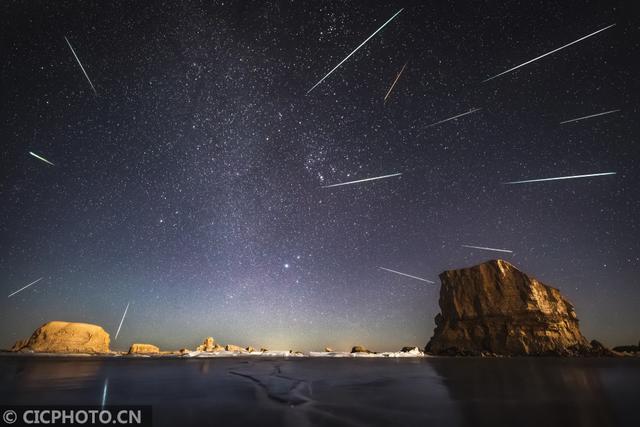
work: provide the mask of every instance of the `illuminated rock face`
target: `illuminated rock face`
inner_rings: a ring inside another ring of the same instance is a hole
[[[131,346],[128,353],[131,354],[152,354],[159,353],[160,349],[156,346],[151,344],[139,343],[135,343],[131,345]]]
[[[207,337],[203,342],[203,344],[197,347],[196,351],[203,351],[210,352],[214,351],[215,347],[216,347],[214,338],[212,337]]]
[[[38,328],[32,335],[27,342],[18,347],[14,345],[13,351],[27,351],[53,353],[110,353],[109,347],[110,339],[109,335],[101,326],[90,324],[59,321],[51,321]]]
[[[441,284],[439,303],[442,312],[435,317],[436,329],[425,350],[434,354],[475,355],[485,353],[504,355],[574,355],[588,351],[589,345],[579,330],[578,319],[573,307],[558,290],[544,284],[522,272],[505,260],[493,260],[470,268],[446,271],[440,274]]]

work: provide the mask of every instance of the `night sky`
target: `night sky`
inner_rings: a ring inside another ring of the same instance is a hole
[[[223,343],[293,350],[346,349],[359,343],[375,350],[396,350],[405,345],[425,345],[433,330],[440,286],[379,270],[380,266],[438,282],[438,273],[502,257],[549,285],[557,287],[575,305],[585,335],[610,345],[636,343],[640,337],[640,144],[639,97],[640,27],[631,18],[639,13],[610,2],[376,2],[98,2],[4,2],[0,7],[0,198],[0,347],[7,347],[50,319],[98,323],[111,334],[113,349],[126,349],[131,342],[149,342],[168,349],[193,348],[208,335]],[[611,24],[616,26],[489,82],[483,80]],[[402,7],[400,14],[308,95],[309,89]],[[512,185],[503,182],[614,171],[612,176]],[[396,173],[401,176],[331,188],[322,186]],[[560,121],[616,109],[620,112],[566,124]],[[94,86],[96,97],[64,38],[69,40]],[[468,249],[465,244],[513,250],[513,254]],[[118,339],[112,341],[127,302],[131,304]],[[431,127],[426,126],[475,108],[477,112]],[[406,67],[385,104],[382,100],[405,62]],[[10,293],[41,277],[42,281],[7,299]],[[53,163],[54,167],[28,154],[32,151]]]

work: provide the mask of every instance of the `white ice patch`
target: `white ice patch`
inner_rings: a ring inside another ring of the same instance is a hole
[[[349,357],[353,358],[355,357],[378,358],[388,358],[411,357],[424,357],[425,355],[423,352],[416,349],[406,352],[390,352],[374,353],[358,352],[354,353],[344,352],[310,352],[308,357]]]
[[[299,353],[292,353],[288,351],[280,351],[276,350],[261,352],[257,351],[251,352],[239,352],[223,351],[215,352],[193,351],[184,354],[183,357],[200,358],[233,357],[309,357],[314,358],[318,357],[333,358],[402,358],[407,357],[411,358],[420,357],[425,357],[425,353],[417,349],[413,349],[406,352],[391,352],[373,353],[359,352],[355,353],[345,352],[310,352],[305,354]]]

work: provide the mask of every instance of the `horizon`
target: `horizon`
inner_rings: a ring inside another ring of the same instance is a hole
[[[350,351],[353,346],[362,345],[375,352],[397,351],[406,346],[415,346],[423,350],[427,341],[432,337],[435,324],[432,316],[431,321],[433,327],[424,342],[404,342],[401,337],[390,343],[383,343],[377,346],[373,346],[363,341],[348,342],[348,338],[330,341],[323,345],[318,345],[319,340],[315,342],[313,347],[300,348],[288,335],[281,334],[279,339],[262,338],[261,343],[249,342],[246,337],[232,337],[227,340],[220,340],[214,335],[204,335],[200,340],[190,341],[186,344],[182,341],[168,341],[160,337],[155,340],[151,340],[140,334],[133,335],[129,343],[124,338],[114,339],[116,325],[111,331],[99,323],[86,322],[81,320],[57,319],[51,319],[35,327],[32,332],[49,322],[59,321],[94,324],[102,327],[110,337],[110,346],[112,351],[127,351],[131,345],[137,343],[152,344],[158,346],[161,351],[172,351],[184,348],[193,350],[208,337],[214,338],[215,342],[221,345],[234,344],[244,348],[251,346],[257,349],[264,347],[271,351],[280,350],[300,351],[305,353],[311,351],[321,351],[327,347],[331,348],[335,351]],[[520,269],[517,263],[500,258],[491,258],[472,266],[453,268],[444,271],[452,271],[474,267],[480,264],[501,261],[505,261],[524,273],[550,287],[562,290],[538,278],[524,270]],[[576,310],[580,324],[580,328],[588,341],[595,339],[611,347],[618,345],[635,345],[634,340],[627,343],[611,342],[600,337],[591,336],[585,332],[585,328],[580,319],[580,313]],[[29,339],[31,332],[22,338]],[[8,350],[15,341],[4,348]],[[188,337],[195,337],[195,333],[190,333]],[[365,329],[365,334],[370,332],[370,329]],[[135,306],[135,302],[131,302],[132,308]],[[439,308],[434,315],[440,312]],[[439,289],[440,283],[436,285]],[[375,342],[373,339],[368,342]]]

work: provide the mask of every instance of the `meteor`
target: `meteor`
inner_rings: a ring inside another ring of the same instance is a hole
[[[357,51],[363,46],[380,31],[398,15],[402,12],[404,8],[402,8],[397,12],[388,20],[355,49],[348,55],[321,79],[312,87],[308,90],[306,94],[309,94],[313,90],[320,84],[330,75],[345,62]]]
[[[66,36],[64,37],[69,47],[73,54],[81,69],[89,83],[95,95],[96,96],[97,96],[97,92],[94,86],[85,70],[78,57],[76,53]]]
[[[617,24],[613,24],[580,38],[561,47],[553,50],[537,57],[514,67],[507,70],[501,73],[484,80],[483,83],[513,71],[549,55],[550,55],[560,50],[579,42],[599,33],[608,29],[616,25]]]
[[[393,82],[391,86],[386,94],[384,98],[384,102],[386,103],[386,101],[393,89],[399,79],[405,68],[408,63],[408,62],[404,64],[404,65]]]
[[[500,249],[487,247],[476,246],[470,245],[460,245],[463,247],[467,248],[483,250],[500,252],[507,253],[513,253],[513,251],[504,249]]]
[[[527,180],[508,182],[502,183],[506,185],[528,183],[535,182],[539,182],[559,180],[573,179],[582,178],[595,177],[600,176],[615,175],[617,172],[606,172],[602,173],[598,173],[580,175],[568,176],[554,177],[548,178]]]
[[[115,336],[114,341],[117,340],[118,335],[122,326],[124,320],[127,313],[128,307],[129,307],[129,303],[128,302],[124,312],[121,320],[119,325]]]
[[[382,267],[377,267],[380,269],[396,274],[404,276],[418,280],[426,282],[431,284],[435,284],[435,282],[422,278],[404,273],[390,269]]]
[[[425,129],[448,121],[453,120],[458,118],[475,112],[481,110],[480,108],[474,108],[464,113],[436,122],[427,126],[425,126]]]
[[[104,383],[103,390],[101,405],[102,408],[104,408],[106,401],[107,397],[108,385],[108,378],[106,378]]]
[[[582,120],[600,116],[609,114],[614,113],[620,111],[619,109],[615,109],[617,110],[612,110],[594,114],[581,117],[568,120],[560,122],[560,124],[562,124],[574,122]]]
[[[42,277],[38,279],[19,289],[8,295],[8,299],[9,298],[36,283],[43,279],[43,277]]]
[[[30,151],[29,154],[44,162],[45,162],[52,166],[56,166],[54,164],[43,157],[40,156]]]
[[[402,173],[393,173],[395,174],[386,175],[358,180],[346,182],[335,184],[323,186],[320,188],[328,188],[347,185],[364,182],[388,178],[402,175]]]

